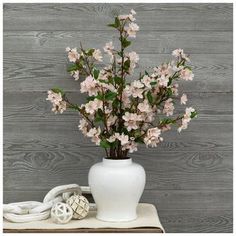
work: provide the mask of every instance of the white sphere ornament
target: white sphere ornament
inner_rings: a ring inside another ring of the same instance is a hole
[[[73,218],[76,219],[81,219],[85,218],[88,214],[89,210],[89,203],[87,199],[84,196],[80,195],[73,195],[67,200],[67,204],[72,208],[73,212]]]
[[[73,215],[73,211],[69,205],[65,203],[59,202],[52,207],[51,212],[51,217],[53,221],[54,222],[59,224],[63,224],[67,223],[71,220]]]

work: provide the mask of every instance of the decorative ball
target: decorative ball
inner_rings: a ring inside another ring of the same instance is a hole
[[[67,223],[71,220],[73,215],[73,211],[69,205],[65,203],[59,202],[52,207],[51,212],[51,217],[54,222],[59,224],[63,224]]]
[[[72,208],[73,212],[73,218],[76,219],[81,219],[87,216],[89,211],[89,203],[87,199],[84,196],[80,195],[73,195],[67,200],[67,204]]]

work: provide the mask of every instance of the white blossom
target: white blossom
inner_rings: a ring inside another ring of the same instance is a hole
[[[80,54],[77,52],[77,48],[70,49],[68,46],[66,49],[67,52],[68,50],[68,58],[70,62],[75,62],[80,58]]]
[[[169,116],[173,115],[174,108],[173,101],[172,103],[173,99],[169,98],[169,99],[165,101],[163,112],[165,114],[167,115],[165,116]]]
[[[93,53],[93,58],[96,60],[101,62],[103,57],[102,56],[101,51],[99,49],[95,49]]]
[[[180,99],[181,104],[184,104],[185,105],[187,101],[188,101],[187,96],[186,94],[183,94]]]

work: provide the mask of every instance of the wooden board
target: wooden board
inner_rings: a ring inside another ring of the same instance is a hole
[[[66,70],[67,66],[66,65],[67,61],[66,54],[63,49],[60,54],[45,54],[39,53],[35,54],[27,53],[15,53],[5,54],[4,59],[4,91],[46,91],[52,87],[59,86],[66,91],[78,91],[80,87],[78,81],[74,81]],[[194,80],[190,83],[188,82],[184,84],[184,92],[232,92],[232,76],[233,78],[232,70],[233,66],[232,61],[232,54],[191,54],[192,65],[195,76]],[[139,64],[131,79],[135,78],[138,74],[140,70],[143,71],[145,70],[152,71],[153,67],[157,66],[163,61],[169,61],[172,59],[171,55],[165,54],[140,54],[140,59]],[[103,66],[103,64],[98,66]]]
[[[96,31],[100,30],[109,29],[106,25],[112,21],[114,16],[118,14],[128,13],[129,9],[136,9],[138,23],[142,30],[149,31],[167,31],[176,30],[180,31],[185,30],[196,31],[200,30],[205,31],[219,31],[232,30],[233,26],[232,16],[233,12],[233,4],[162,4],[147,4],[143,3],[127,4],[123,4],[57,4],[4,4],[4,29],[13,31],[24,30],[28,30],[32,31],[37,30],[46,30],[50,31],[61,30],[92,30]]]
[[[232,54],[232,45],[233,35],[231,31],[208,31],[203,33],[200,31],[147,31],[141,31],[137,33],[137,38],[129,48],[129,50],[134,50],[138,53],[154,54],[161,53],[171,54],[172,51],[177,48],[184,48],[188,54]],[[55,54],[64,52],[67,46],[74,47],[79,46],[78,42],[84,42],[83,44],[85,48],[103,48],[105,44],[110,41],[114,41],[114,46],[118,47],[117,33],[106,31],[96,31],[96,35],[93,31],[17,31],[17,33],[13,31],[4,31],[3,38],[4,48],[3,52],[6,54],[15,52],[28,53],[46,53]]]

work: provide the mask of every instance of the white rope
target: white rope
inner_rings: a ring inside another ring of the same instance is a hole
[[[52,207],[55,203],[61,202],[65,202],[72,194],[76,194],[80,195],[83,193],[87,194],[91,193],[90,187],[86,186],[80,186],[76,184],[71,184],[67,185],[58,186],[50,190],[44,197],[43,202],[31,201],[19,202],[7,204],[3,204],[3,217],[9,221],[19,223],[35,221],[47,219],[50,215],[50,211]],[[92,210],[96,209],[96,204],[90,204],[90,209]]]

